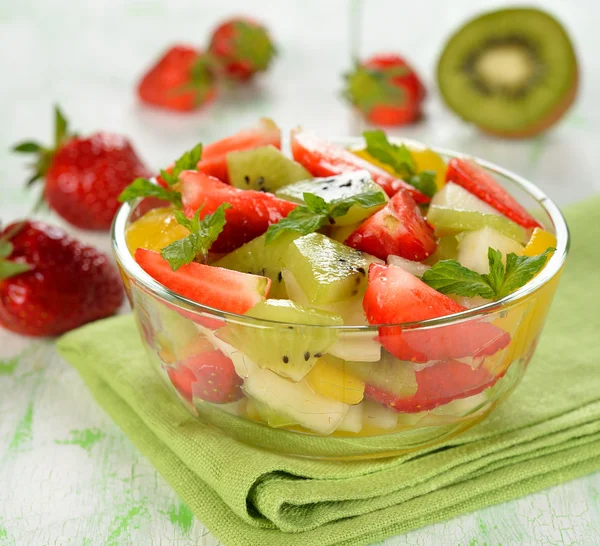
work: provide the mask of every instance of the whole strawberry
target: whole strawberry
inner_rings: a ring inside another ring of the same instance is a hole
[[[138,157],[128,139],[120,135],[98,132],[84,138],[69,133],[67,122],[59,108],[55,108],[55,137],[54,148],[46,148],[35,142],[24,142],[14,147],[15,152],[36,154],[37,159],[33,165],[34,173],[27,183],[29,186],[42,177],[45,181],[43,196],[48,205],[68,222],[78,228],[94,230],[108,230],[115,214],[120,205],[117,198],[124,188],[137,177],[146,177],[151,174]]]
[[[147,104],[166,109],[180,111],[191,111],[211,101],[215,96],[215,78],[206,56],[196,49],[185,45],[175,45],[166,51],[160,59],[148,70],[140,81],[137,90],[139,98]]]
[[[225,21],[215,29],[211,37],[208,49],[211,59],[216,65],[224,77],[233,80],[246,81],[252,78],[256,73],[266,71],[276,52],[274,45],[265,27],[250,18],[240,17]]]
[[[376,55],[357,65],[351,73],[345,74],[346,87],[343,93],[346,98],[373,123],[379,125],[401,125],[413,122],[422,116],[421,105],[426,93],[424,86],[415,72],[402,57],[392,54]]]
[[[0,325],[16,333],[33,336],[55,336],[91,321],[112,315],[117,311],[123,300],[122,284],[118,272],[105,255],[93,248],[82,244],[57,227],[34,221],[24,221],[10,225],[0,233]]]

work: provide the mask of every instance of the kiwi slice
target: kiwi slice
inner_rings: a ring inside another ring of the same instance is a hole
[[[290,271],[310,303],[321,305],[349,299],[362,293],[366,290],[369,266],[372,262],[382,263],[381,260],[331,239],[320,233],[312,233],[291,241],[281,259],[284,268]]]
[[[437,69],[438,83],[444,99],[450,108],[466,120],[474,123],[485,131],[506,136],[523,137],[539,133],[558,121],[574,100],[578,81],[578,68],[573,46],[565,30],[557,20],[543,11],[527,8],[515,8],[489,12],[470,21],[457,31],[448,41],[439,60]]]
[[[299,233],[289,232],[283,234],[277,239],[266,245],[266,235],[261,235],[221,258],[212,265],[219,267],[269,277],[272,282],[269,298],[287,298],[287,293],[282,274],[282,258],[288,246],[296,239],[300,237]]]
[[[311,328],[311,326],[341,326],[344,322],[339,315],[316,309],[309,308],[284,299],[270,299],[259,303],[246,313],[247,317],[285,322],[296,326],[264,327],[258,326],[254,328],[243,324],[231,323],[219,331],[219,337],[246,355],[260,366],[298,382],[308,373],[315,363],[337,340],[338,334],[334,328]]]
[[[274,192],[279,188],[303,180],[312,179],[312,175],[301,165],[295,161],[287,157],[272,145],[253,149],[231,152],[226,156],[229,178],[231,185],[238,188],[269,192]]]

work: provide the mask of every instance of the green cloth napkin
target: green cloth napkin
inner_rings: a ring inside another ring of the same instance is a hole
[[[224,436],[220,431],[193,418],[176,402],[149,363],[130,315],[97,322],[65,335],[58,343],[59,352],[78,370],[94,397],[172,486],[203,523],[226,545],[295,545],[364,544],[506,500],[512,499],[600,469],[600,375],[598,321],[600,254],[600,225],[592,220],[600,207],[600,197],[570,208],[567,215],[573,236],[572,250],[541,343],[519,388],[506,402],[479,425],[440,448],[388,460],[341,462],[293,458],[255,449]]]

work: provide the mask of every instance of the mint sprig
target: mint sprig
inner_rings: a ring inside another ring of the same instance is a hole
[[[480,296],[487,299],[493,298],[495,293],[493,289],[482,275],[463,266],[458,262],[454,260],[443,260],[438,262],[430,269],[423,274],[422,280],[431,287],[444,294],[455,294],[461,296],[471,297]]]
[[[503,281],[498,284],[498,298],[502,298],[519,288],[534,277],[545,265],[549,256],[556,250],[552,248],[539,255],[531,257],[525,256],[518,256],[513,253],[507,254],[505,269],[502,263],[501,257],[496,256],[496,260],[500,263],[496,266],[496,270],[500,271],[504,270]]]
[[[170,265],[174,272],[182,266],[190,263],[199,258],[202,262],[206,261],[209,249],[223,230],[226,223],[225,210],[232,207],[227,203],[223,203],[212,213],[200,220],[200,214],[203,207],[199,208],[192,218],[187,218],[183,212],[175,209],[174,214],[179,224],[185,227],[190,231],[190,235],[174,242],[162,249],[161,255]]]
[[[178,160],[176,160],[170,172],[163,170],[159,171],[161,177],[170,187],[178,182],[179,176],[184,170],[197,170],[197,165],[202,156],[202,144],[200,143],[190,150],[185,152]]]
[[[368,153],[378,160],[390,166],[400,174],[415,174],[417,167],[409,150],[404,144],[398,145],[389,142],[384,131],[380,130],[363,131],[363,136],[366,143],[366,149]]]
[[[428,197],[433,197],[437,191],[436,177],[437,173],[431,170],[426,170],[410,176],[404,180]]]
[[[437,192],[437,186],[435,181],[436,175],[435,171],[424,171],[417,173],[417,166],[410,151],[404,144],[398,145],[389,142],[384,131],[380,130],[373,130],[362,133],[366,143],[366,151],[373,157],[379,161],[389,166],[408,183],[427,196],[431,197]]]
[[[519,256],[510,252],[506,257],[506,266],[503,264],[501,252],[490,247],[488,251],[488,260],[491,272],[482,275],[463,266],[455,260],[443,260],[438,262],[430,269],[425,272],[422,279],[427,285],[444,294],[455,294],[459,296],[473,297],[478,296],[487,299],[501,299],[527,283],[544,267],[548,257],[555,249],[550,248],[541,254],[533,257]]]
[[[178,207],[182,207],[182,200],[181,193],[163,187],[145,178],[136,178],[133,182],[122,191],[118,198],[119,202],[125,202],[133,200],[140,197],[153,197],[171,202]]]
[[[127,187],[121,193],[117,199],[121,202],[130,201],[142,197],[154,197],[169,201],[181,209],[182,203],[181,193],[171,188],[178,182],[180,173],[186,170],[197,170],[197,163],[200,161],[202,153],[202,144],[200,143],[190,150],[185,152],[175,163],[171,171],[161,170],[160,173],[161,178],[167,183],[167,189],[145,178],[137,178]]]
[[[345,215],[352,206],[357,205],[363,208],[368,208],[386,203],[385,195],[381,192],[369,191],[360,194],[327,202],[321,197],[311,193],[305,192],[302,197],[306,205],[296,207],[287,217],[272,225],[267,230],[265,244],[268,244],[277,238],[282,233],[291,231],[305,235],[314,232],[328,224],[335,224],[335,218]]]

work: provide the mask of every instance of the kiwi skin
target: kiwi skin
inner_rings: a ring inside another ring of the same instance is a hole
[[[499,130],[487,127],[468,119],[451,107],[454,112],[466,121],[475,125],[484,133],[496,136],[515,139],[532,137],[546,131],[560,120],[576,99],[579,88],[579,68],[576,55],[571,46],[572,77],[570,85],[562,91],[560,99],[544,116],[528,126],[517,130]],[[569,42],[571,41],[562,25],[553,16],[546,12],[535,8],[517,8],[505,9],[484,13],[461,26],[447,41],[443,49],[442,54],[438,61],[437,72],[437,78],[439,83],[442,63],[447,46],[456,35],[461,32],[464,27],[476,21],[480,18],[498,13],[509,12],[527,12],[536,11],[540,12],[548,18],[553,19]],[[445,103],[450,106],[450,102],[445,96],[443,88],[439,88]]]

